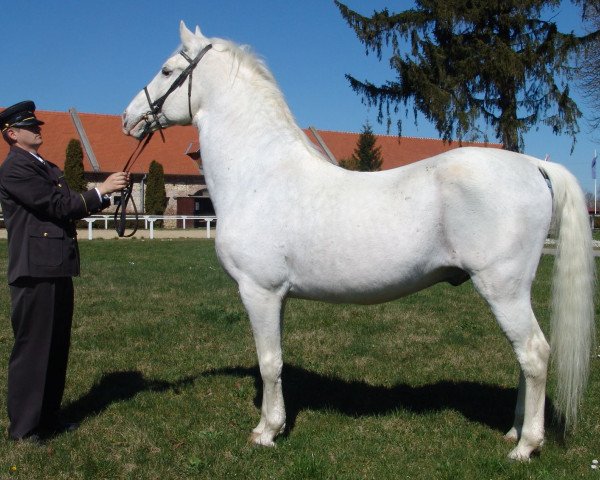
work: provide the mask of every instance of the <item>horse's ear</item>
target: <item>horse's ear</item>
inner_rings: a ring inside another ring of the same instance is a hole
[[[193,33],[187,28],[183,20],[180,23],[180,38],[183,46],[187,46],[193,43],[195,39],[195,37]]]
[[[195,31],[195,35],[200,38],[203,39],[205,38],[201,31],[200,27],[197,25],[196,24]]]

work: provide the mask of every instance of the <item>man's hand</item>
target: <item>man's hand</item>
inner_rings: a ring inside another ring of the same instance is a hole
[[[101,184],[97,188],[101,195],[109,194],[124,189],[128,185],[130,176],[128,172],[117,172],[112,174]]]

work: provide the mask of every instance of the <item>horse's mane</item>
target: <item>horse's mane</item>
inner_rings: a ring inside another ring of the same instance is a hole
[[[262,92],[262,97],[263,101],[270,103],[279,113],[284,121],[290,126],[292,131],[296,132],[296,136],[313,152],[326,161],[323,155],[304,133],[298,125],[285,100],[284,96],[279,87],[276,80],[263,59],[257,56],[249,45],[239,45],[232,41],[220,39],[212,39],[213,44],[218,44],[224,51],[228,51],[232,56],[233,64],[233,68],[238,70],[243,66],[247,68],[251,73],[253,77],[252,81],[253,87]],[[237,73],[233,76],[237,77]]]

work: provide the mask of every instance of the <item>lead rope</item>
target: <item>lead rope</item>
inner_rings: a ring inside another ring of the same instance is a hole
[[[139,215],[136,204],[132,196],[133,184],[133,180],[130,179],[128,186],[121,190],[121,201],[114,212],[115,229],[119,237],[131,237],[138,231]],[[154,132],[150,131],[142,141],[141,139],[127,161],[122,172],[130,172],[133,165],[147,145],[152,137]],[[150,109],[147,115],[152,115],[160,133],[163,143],[165,139],[162,129],[163,130],[157,115],[158,111],[151,100],[147,87],[143,87]],[[134,211],[135,221],[133,229],[129,234],[125,235],[126,224],[127,206],[130,201]],[[150,124],[146,119],[146,130]]]
[[[133,181],[131,178],[126,188],[121,190],[121,200],[114,213],[115,229],[119,237],[131,237],[136,233],[138,228],[139,216],[136,204],[132,196],[133,185]],[[144,140],[140,140],[138,144],[132,153],[124,166],[123,171],[128,173],[137,159],[148,144],[154,132],[150,132],[145,138]],[[126,224],[127,206],[130,201],[134,211],[135,221],[133,229],[129,234],[125,235]]]

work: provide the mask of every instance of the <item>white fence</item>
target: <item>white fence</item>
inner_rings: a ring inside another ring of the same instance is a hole
[[[165,215],[161,216],[149,215],[139,215],[138,220],[144,220],[144,229],[149,231],[150,240],[154,238],[154,223],[158,220],[182,220],[182,226],[184,230],[191,225],[193,227],[194,221],[198,220],[206,223],[206,238],[211,238],[211,222],[216,221],[216,216],[202,216],[180,215]],[[95,215],[83,218],[87,222],[88,232],[88,240],[93,240],[93,226],[96,221],[104,222],[104,229],[109,229],[109,222],[112,224],[110,228],[114,228],[114,215],[105,214],[107,215]],[[127,215],[126,220],[131,221],[135,221],[136,217],[132,215]]]

